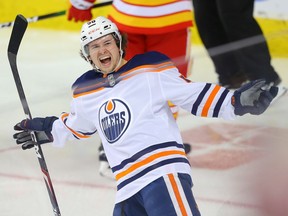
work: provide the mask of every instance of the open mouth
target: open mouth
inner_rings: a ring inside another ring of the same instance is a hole
[[[101,64],[106,65],[108,65],[111,61],[111,57],[107,57],[109,56],[101,58],[100,59]]]

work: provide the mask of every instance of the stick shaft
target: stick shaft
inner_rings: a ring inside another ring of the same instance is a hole
[[[24,112],[27,118],[31,119],[32,118],[28,104],[21,81],[18,70],[17,65],[17,55],[20,45],[28,24],[26,18],[21,15],[17,15],[15,21],[12,31],[8,47],[8,58],[19,96]],[[35,146],[35,150],[45,183],[49,196],[53,208],[53,212],[55,216],[61,216],[61,215],[52,183],[41,147],[37,142],[35,134],[31,133],[32,140],[36,143]]]

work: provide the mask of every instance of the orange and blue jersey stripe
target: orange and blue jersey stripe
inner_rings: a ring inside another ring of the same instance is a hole
[[[153,72],[153,73],[157,72],[161,72],[168,69],[175,68],[175,66],[171,60],[167,57],[159,53],[155,54],[157,52],[151,52],[144,54],[148,56],[143,60],[142,55],[138,55],[133,58],[127,63],[117,71],[111,73],[115,80],[115,84],[116,84],[123,80],[126,80],[136,75],[144,73]],[[93,93],[98,92],[107,88],[111,88],[108,77],[94,70],[90,70],[81,76],[73,85],[74,90],[73,91],[73,97],[76,98],[85,95]]]
[[[201,116],[204,117],[209,117],[208,112],[211,107],[212,102],[217,101],[217,102],[213,110],[212,116],[210,117],[218,117],[222,105],[226,97],[229,92],[229,90],[225,89],[224,91],[220,92],[221,87],[217,85],[214,85],[210,83],[207,83],[197,98],[195,102],[192,107],[191,113],[194,115],[197,115],[199,109],[202,109],[201,112]],[[211,93],[209,95],[205,102],[205,99],[203,98],[207,97],[208,91],[210,90],[212,89]],[[203,103],[204,104],[203,109],[202,107]],[[220,93],[220,97],[219,95]],[[201,108],[200,107],[201,104]]]
[[[148,147],[140,151],[129,158],[123,161],[118,165],[114,166],[111,168],[114,174],[115,174],[116,180],[121,182],[117,185],[117,189],[119,190],[124,187],[128,184],[140,178],[146,174],[160,167],[164,166],[168,164],[179,163],[185,163],[190,165],[185,153],[184,149],[183,144],[179,144],[175,142],[165,142],[167,143],[156,144]]]
[[[98,131],[96,130],[92,132],[86,132],[76,131],[74,130],[66,124],[67,119],[69,115],[68,113],[63,113],[60,117],[60,118],[64,124],[67,128],[72,134],[76,139],[82,139],[89,138],[94,134]]]

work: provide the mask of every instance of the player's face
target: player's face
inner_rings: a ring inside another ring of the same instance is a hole
[[[93,41],[88,44],[88,49],[90,56],[91,59],[96,66],[105,74],[109,73],[115,70],[119,62],[120,56],[120,51],[117,45],[115,40],[111,34],[109,34]]]

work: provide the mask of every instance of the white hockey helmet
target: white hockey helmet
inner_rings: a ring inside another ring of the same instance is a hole
[[[113,22],[106,18],[102,16],[100,16],[95,19],[83,24],[81,31],[81,49],[84,56],[87,59],[89,55],[87,47],[87,44],[99,38],[112,33],[115,33],[119,40],[119,45],[121,56],[123,52],[121,46],[122,38],[120,33],[117,27]]]

